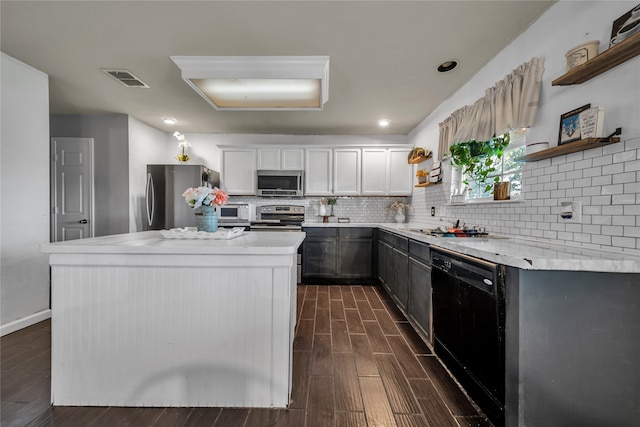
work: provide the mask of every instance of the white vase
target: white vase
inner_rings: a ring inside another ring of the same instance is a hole
[[[326,216],[326,209],[325,205],[321,204],[319,208],[319,215],[322,216]]]
[[[405,219],[406,218],[404,213],[402,210],[398,209],[394,218],[397,223],[404,223]]]

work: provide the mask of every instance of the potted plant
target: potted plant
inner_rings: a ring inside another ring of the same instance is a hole
[[[337,203],[337,198],[327,198],[327,203],[330,207],[330,216],[333,216],[334,214],[334,207]]]
[[[495,136],[487,141],[477,141],[473,139],[466,142],[462,142],[451,145],[450,150],[451,165],[456,168],[461,170],[464,178],[462,182],[467,185],[469,185],[467,177],[484,187],[484,192],[489,192],[495,183],[500,183],[500,176],[489,177],[496,171],[496,161],[502,158],[505,149],[508,145],[510,141],[509,133],[499,136]]]

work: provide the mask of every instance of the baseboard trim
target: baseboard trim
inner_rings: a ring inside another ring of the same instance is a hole
[[[0,326],[0,337],[7,335],[11,333],[35,324],[41,321],[51,318],[51,309],[47,309],[41,311],[11,322],[7,324]]]

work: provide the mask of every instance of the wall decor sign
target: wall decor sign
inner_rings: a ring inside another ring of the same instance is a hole
[[[560,120],[559,136],[558,145],[562,145],[574,141],[581,139],[580,118],[580,113],[590,108],[592,104],[587,104],[561,115]]]
[[[580,113],[580,124],[581,138],[602,138],[604,135],[604,107],[592,107]]]
[[[625,40],[634,34],[640,32],[640,3],[638,5],[614,21],[613,22],[610,43],[610,47],[611,47]]]

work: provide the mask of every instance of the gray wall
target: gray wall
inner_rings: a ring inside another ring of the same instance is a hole
[[[517,343],[519,347],[519,418],[517,426],[637,426],[640,412],[640,285],[637,274],[573,272],[521,271],[519,279],[519,294],[511,292],[519,300],[519,319],[510,326],[519,323],[517,337],[511,336],[515,331],[507,326],[507,345]],[[514,355],[513,348],[508,349],[508,357]],[[517,425],[514,418],[506,425]],[[515,367],[508,362],[508,369]]]
[[[95,236],[99,236],[124,233],[129,232],[129,132],[127,115],[59,115],[55,114],[50,116],[50,131],[51,137],[80,137],[93,138],[94,142],[95,224]]]

